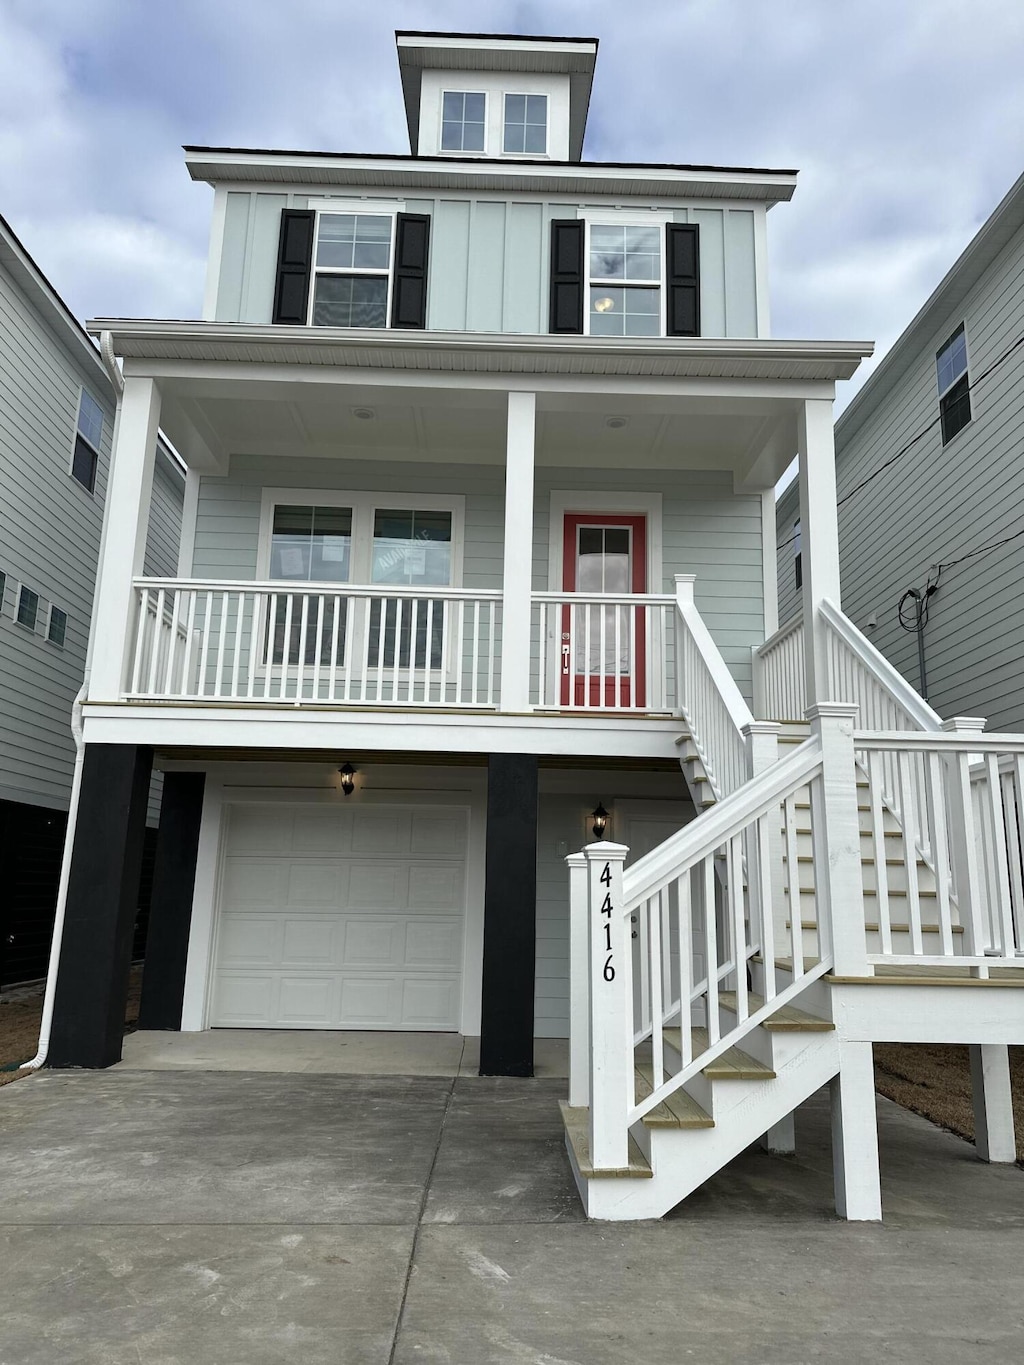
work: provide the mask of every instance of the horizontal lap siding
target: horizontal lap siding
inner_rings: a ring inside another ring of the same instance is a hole
[[[799,515],[799,486],[795,479],[779,498],[776,508],[778,599],[778,617],[780,625],[784,625],[802,610],[801,591],[796,585],[795,561],[794,524]]]
[[[870,638],[916,687],[919,681],[916,637],[900,629],[896,604],[907,587],[924,588],[930,565],[994,542],[1020,528],[1024,493],[1024,462],[1020,454],[1019,401],[1024,359],[1019,351],[972,390],[972,422],[944,448],[936,426],[890,469],[839,508],[843,607],[862,629],[873,612],[879,623]],[[945,572],[931,604],[925,639],[930,702],[943,715],[969,714],[987,716],[990,730],[1024,729],[1024,601],[1018,587],[1024,574],[1024,538]],[[837,428],[840,498],[938,417],[934,353],[962,321],[966,324],[971,384],[1024,332],[1024,230],[1018,232],[959,307],[944,317],[899,384],[848,438]]]
[[[69,714],[83,675],[113,426],[113,398],[101,375],[68,352],[9,275],[0,267],[0,568],[9,576],[0,622],[0,797],[59,809],[67,807],[74,756]],[[81,388],[83,383],[104,409],[104,424],[95,494],[90,496],[69,475]],[[15,623],[16,584],[23,583],[39,594],[39,614],[35,633]],[[68,615],[65,645],[59,650],[44,638],[48,607],[52,602]]]
[[[405,198],[404,211],[431,216],[427,327],[436,330],[544,334],[548,328],[547,300],[551,220],[576,217],[580,208],[594,216],[614,216],[615,208],[591,199],[498,198],[439,193],[430,198]],[[217,321],[271,322],[281,212],[285,208],[304,208],[317,193],[306,190],[300,193],[235,190],[227,192],[216,308]],[[676,222],[692,222],[700,227],[701,316],[703,336],[757,336],[755,233],[757,210],[742,206],[686,207],[667,210]],[[371,212],[374,198],[365,198],[365,191],[328,187],[323,193],[337,199],[356,198]],[[401,190],[374,196],[390,203],[402,199]]]

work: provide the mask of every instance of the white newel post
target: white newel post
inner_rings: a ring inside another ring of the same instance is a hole
[[[508,396],[502,601],[501,682],[501,710],[508,712],[525,712],[529,707],[531,648],[536,399],[533,392],[510,392]]]
[[[805,697],[808,707],[818,702],[851,700],[830,694],[825,627],[819,618],[819,605],[824,597],[840,607],[840,580],[837,501],[833,428],[833,405],[831,400],[816,399],[804,401],[798,423],[801,530],[802,597],[804,630]]]
[[[90,700],[117,701],[122,693],[134,600],[132,581],[143,569],[160,412],[160,393],[152,378],[125,378],[111,460],[104,516],[105,523],[97,580],[92,626]]]
[[[633,1069],[631,977],[632,948],[623,913],[623,864],[629,848],[609,842],[599,842],[584,849],[588,887],[590,982],[590,1153],[595,1169],[623,1170],[628,1166],[628,1133],[625,1113],[631,1102]]]
[[[565,860],[569,869],[569,966],[570,972],[569,995],[569,1105],[575,1107],[586,1107],[589,1103],[590,1038],[590,975],[589,906],[587,860],[582,851],[568,856]]]
[[[852,704],[822,703],[808,709],[813,735],[819,739],[822,752],[822,774],[820,780],[812,784],[812,828],[816,910],[820,934],[825,927],[832,950],[835,975],[858,977],[873,975],[867,957],[856,768],[853,736],[858,707]]]

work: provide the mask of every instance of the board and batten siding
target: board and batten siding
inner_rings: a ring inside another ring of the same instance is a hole
[[[579,210],[614,221],[615,207],[595,201],[439,194],[431,198],[406,198],[405,211],[431,216],[427,327],[431,330],[531,334],[547,333],[550,226],[552,219],[576,217]],[[214,321],[262,324],[271,322],[281,210],[307,207],[311,194],[232,190],[226,193]],[[757,336],[756,217],[764,208],[724,204],[713,206],[681,206],[672,208],[674,222],[699,224],[702,335],[744,338]],[[361,198],[370,212],[374,200],[353,191],[349,198]],[[324,193],[343,200],[346,194],[333,187]]]
[[[541,466],[536,471],[533,589],[540,592],[549,588],[549,532],[561,542],[561,527],[549,529],[551,491],[569,489],[622,494],[625,508],[631,493],[659,493],[662,498],[663,575],[651,591],[672,592],[675,573],[695,573],[697,605],[745,697],[751,696],[751,647],[764,639],[761,510],[760,495],[734,495],[729,473],[632,469],[627,472]],[[264,487],[374,491],[386,489],[389,499],[400,503],[401,493],[461,494],[467,499],[462,587],[499,590],[502,578],[504,500],[504,468],[498,465],[434,464],[389,461],[384,469],[374,461],[235,456],[228,477],[203,476],[200,486],[192,572],[194,577],[248,580],[256,576],[262,491]],[[587,511],[585,494],[578,510]]]
[[[0,267],[0,569],[8,576],[0,620],[0,798],[63,810],[67,808],[75,751],[70,729],[70,711],[83,676],[109,462],[114,412],[113,396],[102,375],[78,359],[43,318],[24,290]],[[104,410],[103,433],[94,494],[90,494],[69,475],[83,385]],[[21,583],[40,595],[36,630],[32,632],[16,622],[17,594]],[[45,638],[50,603],[68,613],[64,648],[56,647]]]
[[[840,499],[926,428],[931,427],[891,468],[874,479],[839,509],[842,603],[844,610],[915,687],[920,687],[916,637],[899,625],[897,603],[908,587],[924,590],[930,567],[1019,531],[1024,497],[1024,469],[1020,441],[1021,351],[971,390],[972,421],[944,447],[940,440],[935,354],[961,323],[965,323],[971,384],[1024,333],[1024,230],[1018,230],[960,303],[939,315],[931,334],[894,387],[875,404],[850,411],[856,422],[839,421],[836,430],[838,495]],[[1024,539],[1018,539],[992,552],[944,571],[924,633],[929,700],[940,716],[985,716],[991,731],[1024,730]],[[779,502],[779,543],[790,534],[796,507],[784,499]],[[786,558],[780,551],[780,620]]]

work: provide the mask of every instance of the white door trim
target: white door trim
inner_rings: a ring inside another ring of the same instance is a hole
[[[647,553],[646,580],[648,593],[663,592],[663,560],[662,497],[660,493],[626,494],[619,492],[590,492],[583,490],[553,490],[550,495],[550,505],[548,539],[549,545],[547,591],[562,591],[564,517],[567,512],[598,513],[605,512],[646,517]]]

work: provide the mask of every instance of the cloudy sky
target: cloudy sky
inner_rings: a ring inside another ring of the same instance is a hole
[[[157,0],[0,0],[0,209],[78,316],[195,317],[200,309],[211,191],[188,180],[181,143],[355,151],[408,151],[393,37],[394,28],[597,35],[601,46],[585,151],[587,159],[671,161],[801,168],[797,197],[771,213],[773,331],[779,337],[876,339],[881,350],[893,340],[1024,167],[1024,4],[1014,0],[745,0],[474,0]]]

